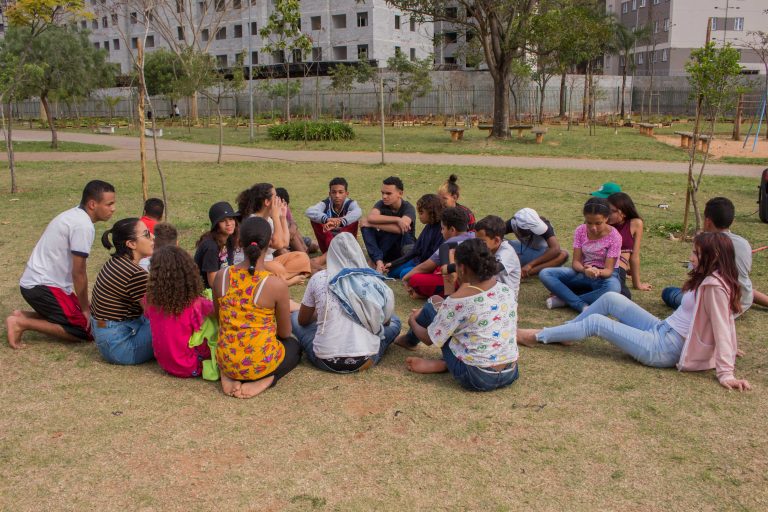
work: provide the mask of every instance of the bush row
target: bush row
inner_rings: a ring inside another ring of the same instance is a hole
[[[296,121],[288,123],[270,126],[268,130],[269,137],[274,140],[309,140],[313,141],[326,140],[350,140],[354,138],[355,134],[351,126],[347,124],[338,122]]]

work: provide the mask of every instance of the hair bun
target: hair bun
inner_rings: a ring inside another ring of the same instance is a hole
[[[451,174],[448,179],[448,181],[452,183],[456,183],[458,179],[457,175],[453,174]]]

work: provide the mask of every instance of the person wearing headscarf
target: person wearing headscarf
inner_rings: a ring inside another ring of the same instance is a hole
[[[292,315],[293,334],[300,342],[312,364],[323,370],[338,373],[350,373],[367,369],[378,363],[386,350],[400,332],[401,321],[394,313],[394,294],[385,282],[386,278],[368,267],[362,251],[354,236],[342,231],[331,242],[327,255],[327,269],[319,271],[310,279],[299,311]]]

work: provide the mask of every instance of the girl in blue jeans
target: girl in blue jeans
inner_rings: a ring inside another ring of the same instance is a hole
[[[580,313],[605,293],[613,291],[618,293],[621,289],[619,278],[618,264],[621,253],[622,238],[616,229],[609,225],[610,207],[607,199],[592,197],[583,206],[584,223],[575,230],[573,246],[574,250],[572,268],[560,267],[543,269],[539,274],[540,279],[546,288],[553,294],[547,301],[547,308],[568,306]]]

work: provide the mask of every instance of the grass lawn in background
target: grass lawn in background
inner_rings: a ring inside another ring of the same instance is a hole
[[[747,354],[737,362],[737,375],[751,381],[755,391],[741,394],[719,387],[713,372],[688,373],[642,367],[604,341],[593,338],[573,347],[520,348],[520,380],[507,389],[484,394],[465,392],[447,375],[415,375],[404,368],[405,351],[393,346],[378,367],[358,375],[333,375],[314,369],[305,362],[266,394],[245,402],[225,397],[217,383],[169,377],[154,363],[122,368],[103,362],[93,344],[64,344],[27,332],[25,351],[0,347],[2,417],[0,423],[0,510],[426,510],[766,510],[768,506],[768,438],[765,434],[768,400],[767,310],[754,309],[736,322],[741,348]],[[563,245],[569,247],[587,194],[609,178],[633,196],[647,225],[642,255],[643,280],[653,284],[653,292],[633,292],[638,303],[660,317],[670,314],[658,297],[663,286],[683,283],[690,244],[669,241],[664,234],[682,220],[685,177],[680,175],[467,167],[449,170],[459,175],[463,202],[479,217],[492,213],[508,218],[520,207],[533,207],[551,220]],[[191,251],[198,236],[208,227],[207,207],[221,199],[233,202],[239,191],[261,180],[289,189],[294,214],[304,234],[311,234],[303,210],[326,195],[328,181],[336,175],[348,178],[351,195],[367,211],[378,198],[381,179],[394,173],[403,178],[410,202],[437,188],[449,172],[436,166],[378,166],[284,163],[166,164],[171,220],[180,230],[182,247]],[[31,250],[50,219],[78,202],[83,185],[90,179],[105,179],[117,186],[117,213],[108,224],[99,224],[88,270],[91,285],[108,254],[97,242],[105,229],[118,219],[141,214],[142,204],[137,163],[18,163],[19,195],[0,194],[0,264],[6,270],[0,284],[0,315],[25,306],[17,284]],[[722,194],[735,201],[738,216],[733,229],[757,246],[768,244],[768,227],[755,216],[756,179],[705,176],[700,199]],[[522,327],[548,326],[573,318],[573,312],[545,309],[546,290],[536,279],[521,285],[519,316]],[[767,251],[755,255],[752,277],[756,289],[768,290]],[[399,282],[393,282],[399,316],[404,319],[418,303],[406,297]],[[439,350],[421,345],[416,354],[437,358]],[[151,191],[159,195],[159,181],[152,175]],[[292,289],[293,298],[301,299],[302,287]]]
[[[13,148],[15,152],[97,152],[108,151],[112,149],[110,146],[98,144],[91,144],[72,142],[58,141],[58,149],[51,148],[50,141],[14,141]],[[0,142],[0,151],[6,152],[6,143],[4,140]]]

